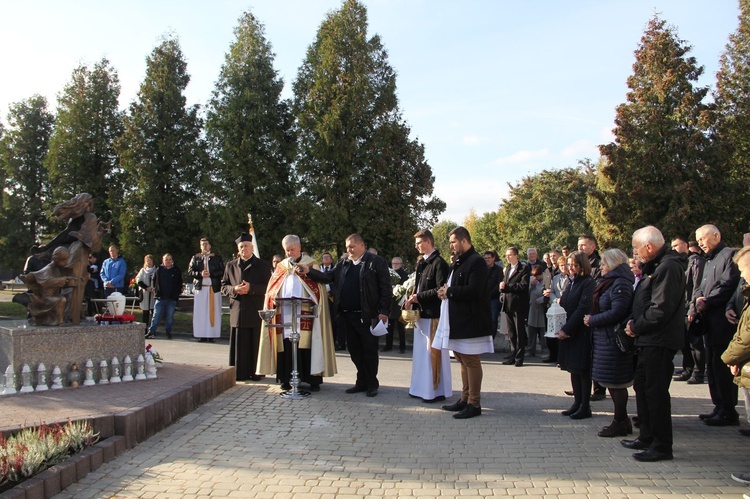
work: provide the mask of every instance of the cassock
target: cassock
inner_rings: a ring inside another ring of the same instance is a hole
[[[298,320],[298,330],[300,337],[298,348],[298,368],[300,379],[314,386],[319,385],[323,377],[333,376],[337,372],[335,356],[335,349],[325,285],[317,283],[295,271],[288,258],[278,264],[270,281],[265,298],[265,309],[276,309],[276,314],[272,320],[274,324],[291,323],[291,306],[287,301],[280,307],[275,298],[284,297],[310,298],[318,307],[318,317]],[[263,374],[277,374],[281,383],[289,383],[292,367],[291,345],[288,339],[291,332],[291,327],[268,329],[264,323],[262,327],[258,363],[256,371]],[[317,263],[309,256],[303,255],[298,262],[317,268]],[[309,310],[309,306],[303,306],[304,311]]]
[[[230,298],[230,338],[229,365],[236,367],[236,380],[241,381],[256,377],[255,368],[257,362],[259,341],[262,321],[258,313],[263,307],[263,300],[268,283],[271,276],[271,264],[252,255],[247,261],[238,258],[231,261],[226,265],[222,281],[221,293]],[[234,292],[234,286],[240,285],[244,279],[250,286],[249,294],[239,295]]]

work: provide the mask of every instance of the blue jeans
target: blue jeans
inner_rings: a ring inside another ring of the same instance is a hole
[[[153,317],[149,329],[150,334],[155,334],[163,315],[166,315],[165,320],[166,333],[170,334],[172,329],[173,319],[177,303],[177,300],[163,299],[157,299],[155,303]]]

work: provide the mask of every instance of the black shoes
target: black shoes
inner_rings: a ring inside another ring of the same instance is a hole
[[[217,341],[213,338],[209,338],[208,341],[208,343],[214,343]]]
[[[311,384],[310,387],[310,391],[313,392],[319,392],[320,390],[320,385],[318,384]]]
[[[629,449],[636,450],[644,450],[649,448],[651,445],[644,442],[639,438],[634,439],[625,439],[620,441],[621,445]]]
[[[711,418],[712,418],[718,415],[718,412],[715,408],[711,413],[699,414],[698,417],[699,419],[704,420]]]
[[[206,338],[199,338],[198,342],[204,343],[208,341],[208,339]]]
[[[376,389],[368,389],[366,393],[366,396],[369,397],[374,397],[378,394],[378,390]]]
[[[703,419],[704,423],[710,426],[739,426],[739,416],[728,417],[724,416],[717,415],[712,417]]]
[[[166,333],[167,339],[173,339],[173,336],[171,332],[168,332]]]
[[[477,407],[470,404],[468,404],[460,411],[453,415],[453,419],[467,419],[482,415],[481,414],[481,406]]]
[[[144,338],[147,339],[151,339],[155,338],[155,336],[154,334],[149,332],[149,333],[146,334]]]
[[[362,387],[360,386],[356,385],[352,387],[345,390],[345,393],[350,394],[358,393],[367,391],[366,387]]]
[[[446,399],[445,396],[441,396],[443,395],[430,399],[423,399],[423,402],[426,403],[433,403],[443,401]]]
[[[592,417],[592,413],[590,407],[586,406],[581,406],[576,412],[570,415],[570,418],[576,420],[583,419],[587,419]]]
[[[690,380],[693,374],[689,371],[685,370],[680,374],[673,377],[673,381],[679,381],[684,382]]]
[[[284,391],[288,391],[292,389],[292,386],[288,383],[282,383],[281,386],[281,390]]]
[[[380,352],[388,352],[392,351],[392,348],[386,347],[382,348],[381,348]]]
[[[468,405],[466,401],[459,399],[458,401],[453,404],[449,405],[443,405],[442,408],[444,410],[453,412],[457,412],[461,411]]]
[[[690,385],[697,384],[703,384],[704,382],[704,377],[702,376],[692,376],[687,380],[687,384],[692,384]]]
[[[580,408],[580,404],[573,404],[570,408],[561,412],[562,416],[570,416],[577,412]]]
[[[511,359],[506,360],[501,364],[506,365],[513,365],[515,364],[515,360],[511,358]]]
[[[673,454],[660,452],[653,449],[647,449],[643,451],[633,454],[633,458],[639,461],[646,462],[653,462],[665,460],[673,460]]]
[[[524,362],[523,360],[519,360],[515,361],[515,367],[522,367]]]

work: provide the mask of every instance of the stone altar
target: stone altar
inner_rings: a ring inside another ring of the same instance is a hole
[[[17,387],[20,382],[19,373],[23,364],[28,364],[34,371],[41,362],[51,370],[57,365],[60,369],[64,381],[72,364],[77,363],[79,367],[84,365],[89,358],[97,365],[103,360],[110,362],[114,356],[122,360],[128,355],[133,359],[145,353],[143,333],[144,324],[138,323],[102,326],[92,322],[84,322],[76,326],[38,326],[28,325],[28,320],[2,320],[0,324],[0,372],[4,372],[8,365],[13,366],[13,371],[17,373]]]

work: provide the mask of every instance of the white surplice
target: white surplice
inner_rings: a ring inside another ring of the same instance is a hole
[[[413,343],[413,361],[409,394],[426,400],[430,400],[440,396],[452,397],[452,381],[449,352],[445,350],[441,351],[439,382],[437,388],[434,389],[432,361],[430,353],[431,348],[429,339],[431,318],[419,319],[415,324]]]
[[[194,337],[199,338],[219,338],[221,335],[221,320],[222,314],[221,293],[212,292],[211,287],[211,277],[203,277],[201,289],[195,291],[194,296],[193,329]],[[211,327],[209,299],[214,301],[214,325]]]

